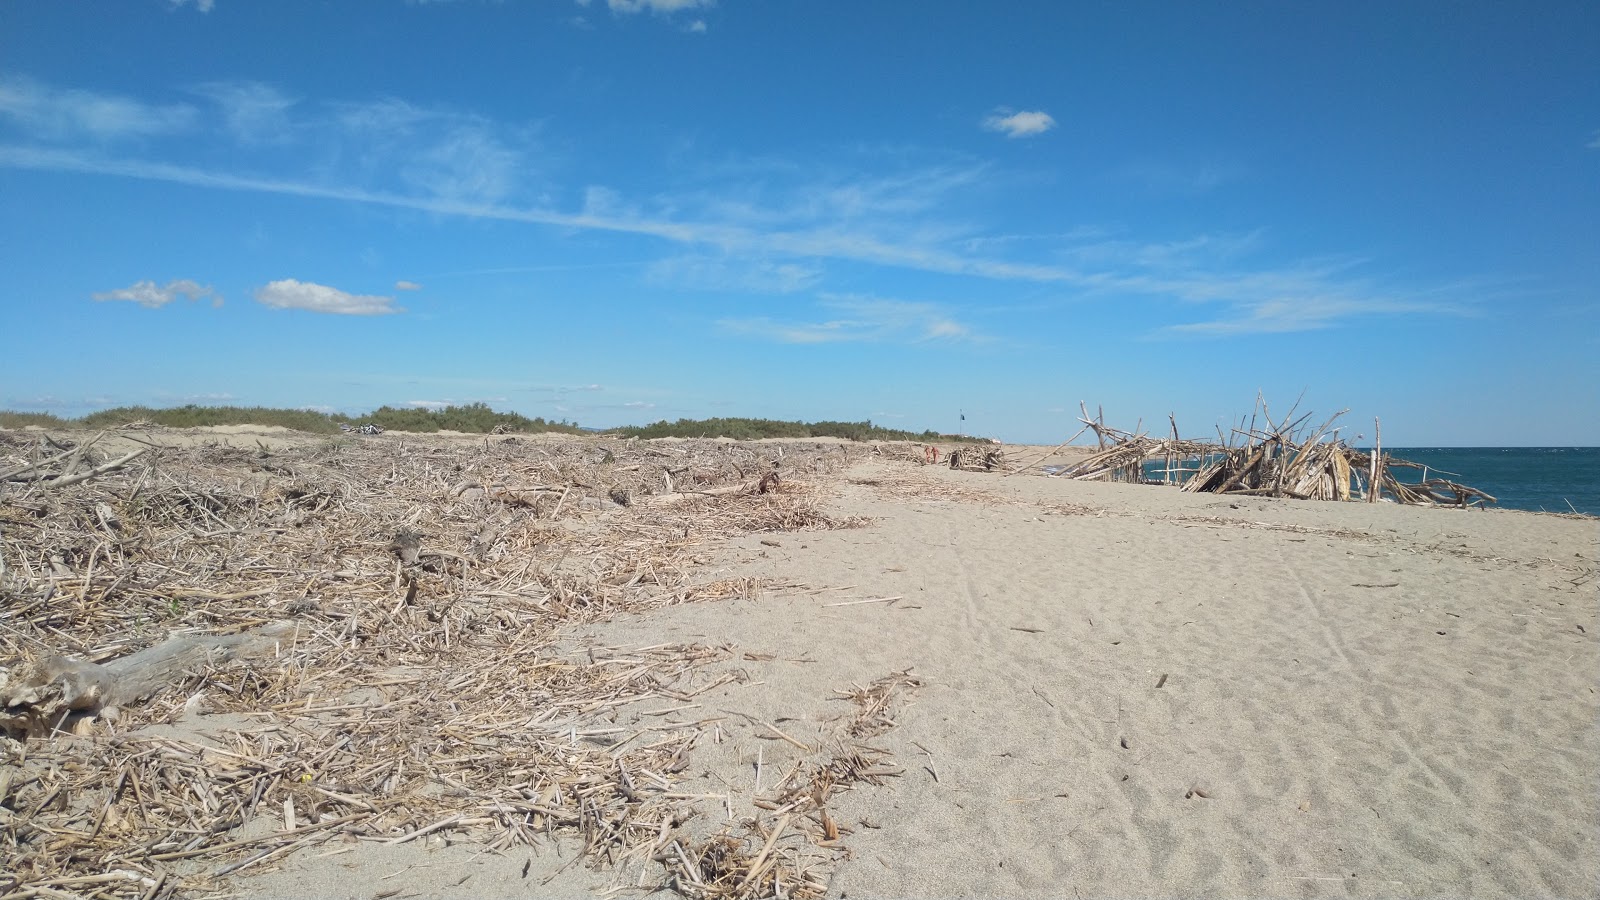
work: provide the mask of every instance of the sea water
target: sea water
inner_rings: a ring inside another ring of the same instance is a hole
[[[1600,447],[1546,448],[1384,448],[1385,455],[1428,466],[1427,478],[1442,477],[1483,491],[1497,498],[1499,508],[1555,512],[1578,512],[1600,516]],[[1420,481],[1424,472],[1405,468],[1389,469],[1403,484]]]
[[[1387,458],[1405,460],[1428,467],[1424,470],[1396,466],[1389,470],[1401,483],[1416,483],[1424,479],[1442,478],[1484,491],[1499,502],[1485,505],[1496,508],[1600,515],[1600,447],[1550,448],[1386,448],[1382,449]],[[1165,465],[1163,459],[1146,460],[1143,474],[1147,481],[1161,482]],[[1184,471],[1180,477],[1188,477],[1199,464],[1191,459],[1180,464]]]

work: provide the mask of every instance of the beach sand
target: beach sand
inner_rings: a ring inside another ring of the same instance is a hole
[[[572,650],[692,641],[731,649],[711,670],[742,678],[707,695],[693,714],[724,720],[727,740],[696,746],[686,790],[721,796],[698,804],[711,826],[749,814],[759,759],[767,784],[826,745],[844,709],[834,690],[909,669],[923,682],[897,702],[894,728],[872,738],[905,772],[837,795],[831,805],[850,856],[831,870],[830,897],[1589,897],[1600,891],[1600,653],[1597,614],[1597,522],[1529,513],[1250,499],[870,461],[831,481],[833,513],[870,518],[864,528],[745,536],[714,549],[707,561],[720,577],[757,576],[772,588],[744,599],[676,606],[576,630]],[[292,857],[282,869],[238,881],[249,896],[407,897],[589,896],[651,872],[594,872],[571,862],[574,845],[497,853],[442,835],[391,847],[360,844]]]

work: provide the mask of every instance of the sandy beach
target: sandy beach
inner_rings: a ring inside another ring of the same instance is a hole
[[[983,475],[870,463],[847,472],[836,501],[838,512],[874,520],[863,529],[737,540],[721,555],[726,571],[795,585],[773,596],[675,607],[584,631],[574,640],[608,647],[685,639],[730,645],[771,662],[737,661],[761,683],[723,698],[727,707],[782,726],[804,743],[820,743],[837,711],[826,701],[834,687],[910,668],[925,682],[881,743],[907,768],[904,777],[846,795],[843,818],[879,827],[858,827],[829,893],[836,897],[1591,896],[1600,874],[1596,827],[1600,803],[1595,522],[1519,513],[1465,512],[1378,505],[1227,499],[1158,488]],[[721,780],[751,789],[754,745],[779,769],[807,756],[787,743],[753,739],[715,762]],[[488,864],[474,891],[519,890],[515,861]],[[894,602],[833,605],[887,596]],[[457,861],[450,878],[475,870]]]
[[[1226,497],[1150,487],[959,471],[870,455],[807,482],[842,529],[742,534],[699,547],[700,577],[759,586],[714,601],[682,603],[575,625],[561,636],[560,652],[574,658],[679,643],[719,649],[694,674],[704,693],[678,703],[656,699],[616,705],[605,715],[619,732],[697,722],[701,733],[671,787],[701,835],[758,816],[770,830],[782,779],[837,754],[850,703],[841,693],[895,677],[880,723],[858,742],[882,752],[870,771],[891,772],[832,793],[826,808],[838,841],[821,848],[789,831],[770,838],[771,852],[811,858],[828,897],[1589,897],[1600,883],[1600,661],[1595,520],[1528,513]],[[608,870],[578,863],[573,834],[539,846],[488,849],[468,832],[443,829],[400,842],[337,842],[291,855],[234,882],[240,896],[415,897],[601,896],[625,886],[663,889],[661,862],[639,856]],[[627,509],[584,511],[592,528],[619,526]]]

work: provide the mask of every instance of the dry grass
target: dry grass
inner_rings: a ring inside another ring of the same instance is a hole
[[[687,846],[673,838],[687,816],[674,788],[707,724],[667,716],[619,729],[616,711],[642,701],[676,708],[730,681],[705,677],[704,666],[731,651],[698,645],[563,650],[567,626],[671,604],[752,595],[762,588],[748,579],[705,580],[696,573],[704,543],[729,534],[847,527],[820,508],[818,483],[864,451],[835,445],[680,443],[665,449],[631,442],[449,444],[387,439],[321,443],[277,454],[220,447],[155,450],[120,469],[67,487],[52,484],[113,457],[0,431],[0,472],[26,471],[0,486],[0,660],[13,674],[53,653],[105,662],[179,634],[218,635],[286,625],[290,635],[268,659],[189,671],[146,702],[70,715],[82,736],[26,734],[27,709],[8,708],[0,780],[0,896],[164,897],[219,889],[227,878],[328,839],[402,841],[461,831],[498,848],[558,835],[581,836],[585,860],[598,867],[655,858],[680,890],[698,896],[804,895],[821,889],[814,868],[771,837],[765,856],[730,834]],[[833,787],[887,774],[858,747],[834,767],[779,786],[790,839],[814,828],[825,846],[839,835],[817,812]],[[661,504],[614,502],[753,482],[776,465],[784,481],[768,494],[740,491]],[[866,689],[874,721],[885,721],[889,695],[913,682],[903,675],[891,687]]]

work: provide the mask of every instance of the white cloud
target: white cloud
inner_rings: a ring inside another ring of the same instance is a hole
[[[691,33],[707,33],[707,23],[703,20],[695,20],[684,27],[684,31]]]
[[[1168,242],[1110,241],[1091,229],[1060,235],[1007,235],[955,218],[951,210],[983,208],[962,202],[970,198],[984,204],[1008,175],[1004,169],[967,159],[898,148],[861,150],[870,160],[856,169],[780,157],[687,161],[690,188],[652,195],[622,194],[603,185],[570,185],[563,204],[559,185],[535,203],[509,201],[527,186],[527,130],[462,113],[387,100],[370,103],[289,107],[285,110],[302,142],[319,135],[319,168],[284,169],[269,177],[112,155],[89,139],[89,127],[76,127],[77,147],[0,142],[0,168],[106,175],[215,189],[327,200],[476,220],[522,223],[577,233],[605,233],[652,238],[682,249],[678,259],[615,261],[603,265],[647,265],[649,275],[692,285],[783,292],[814,288],[835,261],[916,272],[1048,285],[1092,298],[1139,298],[1212,305],[1171,333],[1238,333],[1247,329],[1307,327],[1411,307],[1395,286],[1358,282],[1348,271],[1292,261],[1250,262],[1260,249],[1246,240],[1206,237]],[[864,340],[863,316],[835,312],[797,323],[761,319],[769,335],[786,328],[794,340]],[[1269,314],[1273,300],[1325,296],[1359,302],[1332,304],[1329,316]],[[921,329],[900,328],[894,339],[960,338],[962,324],[934,324]],[[14,83],[0,79],[0,117],[18,118],[30,103],[17,101]],[[1227,170],[1176,171],[1201,189],[1230,175]],[[757,331],[757,320],[732,320],[729,328]],[[371,313],[393,311],[390,298],[380,298]],[[125,129],[97,126],[101,133],[148,133]]]
[[[163,286],[158,286],[154,281],[142,280],[126,288],[92,294],[94,301],[130,301],[148,308],[159,308],[183,296],[193,301],[208,297],[212,299],[212,306],[222,306],[223,299],[211,286],[203,286],[189,279],[172,280]]]
[[[54,140],[88,139],[97,141],[156,136],[186,131],[196,123],[196,109],[186,105],[156,105],[124,97],[81,90],[57,88],[22,78],[0,80],[0,116],[14,120],[30,137]]]
[[[885,342],[918,343],[932,341],[975,340],[981,339],[968,326],[955,320],[936,304],[883,299],[868,296],[827,295],[821,305],[836,315],[820,321],[784,322],[765,317],[723,320],[718,323],[724,330],[785,343],[808,344],[842,342]]]
[[[267,284],[256,292],[255,299],[262,304],[278,309],[300,309],[321,313],[351,315],[379,315],[403,312],[402,308],[394,306],[392,297],[372,295],[355,295],[328,286],[291,279],[284,279]]]
[[[621,404],[622,408],[641,410],[656,408],[656,404],[642,401],[632,401]]]
[[[295,127],[289,113],[300,101],[267,84],[249,81],[234,82],[210,82],[194,87],[195,92],[212,100],[217,104],[228,130],[238,140],[245,145],[278,144],[287,142],[293,138]]]
[[[451,405],[449,401],[415,400],[405,401],[404,405],[415,408],[438,409]]]
[[[180,399],[186,403],[224,403],[237,400],[237,396],[227,392],[211,392],[209,393],[196,393],[183,395]]]
[[[394,286],[396,290],[405,291],[418,291],[424,289],[420,283],[406,280],[398,280]]]
[[[1013,113],[1002,107],[984,119],[983,126],[988,130],[1005,134],[1008,138],[1020,138],[1041,134],[1055,127],[1056,121],[1048,114],[1041,111],[1021,111]]]
[[[168,0],[169,9],[175,10],[191,4],[201,13],[210,13],[214,8],[215,0]]]
[[[688,10],[714,6],[714,0],[608,0],[608,6],[613,12],[631,14],[647,11],[658,14],[668,14]]]
[[[1586,146],[1591,149],[1595,149],[1600,150],[1600,131],[1596,131],[1594,137]]]

